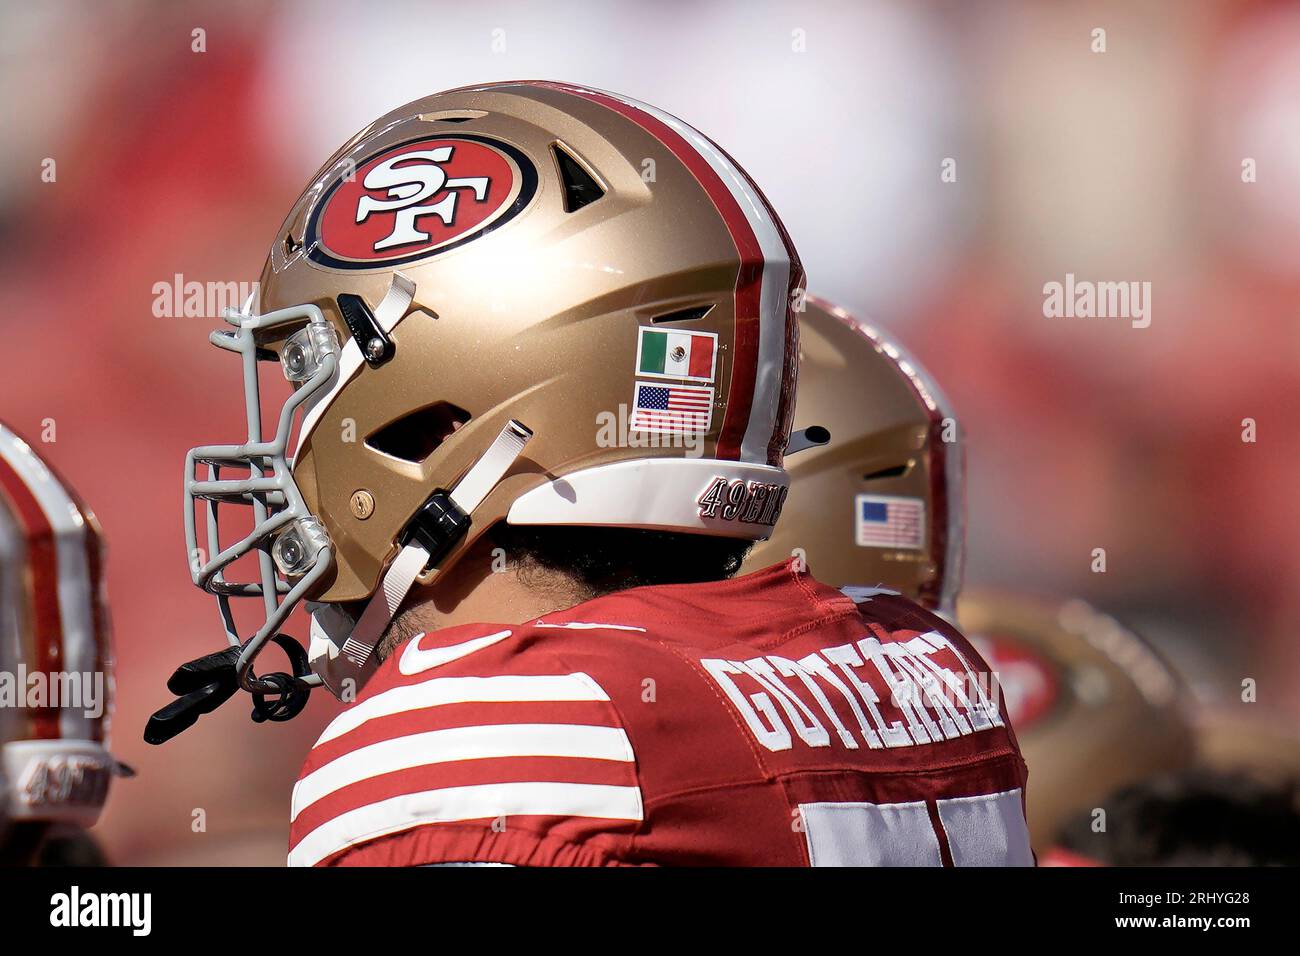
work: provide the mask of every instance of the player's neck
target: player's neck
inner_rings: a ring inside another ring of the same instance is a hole
[[[475,546],[430,586],[411,596],[409,620],[403,622],[403,630],[432,631],[473,622],[522,623],[551,612],[576,605],[590,596],[577,582],[562,573],[531,569],[525,576],[504,556],[486,547]]]
[[[558,574],[547,575],[541,583],[532,575],[522,579],[513,567],[497,571],[488,570],[452,589],[432,589],[431,605],[442,627],[478,621],[520,623],[580,603],[588,596],[568,579]]]

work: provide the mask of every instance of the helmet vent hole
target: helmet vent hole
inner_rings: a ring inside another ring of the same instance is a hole
[[[477,110],[453,110],[444,112],[423,114],[419,118],[425,122],[454,123],[464,123],[487,115],[487,111]]]
[[[554,144],[553,150],[564,191],[564,208],[567,213],[572,213],[598,200],[606,193],[589,170],[559,144]]]
[[[696,321],[704,318],[713,308],[714,304],[710,304],[676,310],[672,312],[653,317],[651,321],[655,324],[675,322]]]
[[[902,477],[910,470],[911,463],[905,463],[871,472],[863,475],[863,481],[869,481]]]
[[[293,256],[298,250],[302,248],[302,243],[295,238],[292,233],[287,233],[284,238],[284,249],[286,256]]]
[[[365,439],[365,444],[371,449],[401,460],[418,464],[426,459],[452,434],[470,420],[470,413],[448,402],[439,402],[412,412],[381,428]]]

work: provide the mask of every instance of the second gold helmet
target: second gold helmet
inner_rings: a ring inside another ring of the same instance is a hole
[[[820,425],[830,431],[829,443],[793,453],[787,463],[792,482],[782,522],[767,541],[755,547],[745,568],[750,571],[795,556],[804,558],[817,578],[835,586],[886,586],[932,609],[950,612],[960,586],[964,538],[963,447],[957,421],[945,397],[924,369],[891,336],[823,300],[809,295],[801,318],[800,375],[795,417],[797,431]]]

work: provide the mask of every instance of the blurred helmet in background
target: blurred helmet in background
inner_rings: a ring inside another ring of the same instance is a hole
[[[754,548],[744,570],[756,570],[792,556],[802,557],[818,579],[834,586],[885,586],[950,617],[960,585],[964,539],[963,447],[957,421],[945,397],[924,369],[888,334],[811,295],[801,316],[799,385],[795,413],[795,430],[821,426],[829,430],[830,442],[791,454],[786,463],[791,485],[782,520],[768,540]]]
[[[1196,708],[1192,716],[1197,758],[1192,766],[1131,781],[1098,800],[1107,812],[1107,828],[1098,833],[1088,812],[1080,811],[1054,836],[1060,843],[1038,857],[1041,865],[1192,866],[1295,866],[1300,864],[1300,742],[1287,715],[1260,713],[1252,703],[1232,707],[1220,705]],[[1030,806],[1035,797],[1030,787]]]
[[[0,423],[0,854],[17,863],[38,847],[43,833],[54,825],[90,827],[97,821],[105,802],[111,776],[119,767],[107,751],[113,688],[109,622],[103,579],[104,536],[94,516],[19,436]]]
[[[968,591],[963,594],[958,609],[959,624],[996,675],[1029,772],[1027,815],[1033,847],[1042,851],[1053,845],[1063,823],[1100,805],[1114,790],[1152,776],[1189,767],[1195,758],[1195,743],[1187,712],[1189,698],[1181,679],[1145,641],[1114,619],[1079,599],[1048,603],[1018,596]]]
[[[1284,714],[1271,714],[1256,710],[1258,705],[1241,703],[1232,708],[1222,704],[1199,709],[1195,715],[1195,731],[1198,750],[1198,763],[1216,772],[1249,776],[1264,781],[1300,781],[1300,736],[1292,716]]]
[[[450,91],[415,101],[377,120],[349,141],[318,171],[276,234],[260,283],[260,309],[226,316],[238,330],[214,333],[212,342],[242,356],[249,436],[242,444],[196,447],[187,458],[187,527],[194,583],[218,596],[231,653],[202,660],[168,684],[180,695],[195,694],[232,666],[238,686],[255,694],[260,719],[286,719],[300,709],[306,690],[323,683],[342,698],[358,690],[375,665],[374,646],[411,586],[430,583],[495,523],[641,528],[753,540],[768,535],[784,500],[787,478],[781,467],[793,409],[798,326],[791,304],[804,285],[802,267],[782,224],[746,173],[704,135],[652,106],[600,91],[550,82],[514,82]],[[297,656],[277,629],[298,600],[308,600],[313,619],[309,670],[296,658],[294,674],[255,674],[252,661],[270,640]],[[277,361],[295,390],[279,412],[274,436],[261,435],[257,361]],[[254,531],[230,546],[219,540],[217,508],[231,503],[253,507]],[[211,696],[160,714],[146,739],[160,743],[214,704]],[[265,620],[250,638],[237,630],[228,606],[232,597],[254,598]],[[260,561],[255,581],[227,580],[225,571],[244,554]]]

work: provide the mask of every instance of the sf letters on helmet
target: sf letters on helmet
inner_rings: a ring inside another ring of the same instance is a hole
[[[485,176],[449,178],[440,164],[451,159],[454,147],[447,145],[431,150],[402,153],[385,160],[366,174],[362,184],[369,190],[384,190],[389,198],[380,200],[369,194],[362,194],[357,206],[356,221],[362,223],[374,212],[394,211],[392,232],[372,246],[375,251],[429,241],[431,235],[416,228],[419,217],[436,215],[446,227],[454,226],[456,206],[462,189],[472,190],[475,201],[486,202],[490,180]],[[417,160],[427,160],[427,163],[411,164]],[[425,202],[441,195],[436,201]]]
[[[527,157],[504,142],[473,137],[440,137],[417,140],[387,149],[359,164],[354,177],[338,180],[313,212],[308,228],[309,257],[320,264],[340,268],[372,268],[409,262],[458,246],[506,222],[525,207],[536,190],[536,172]]]

